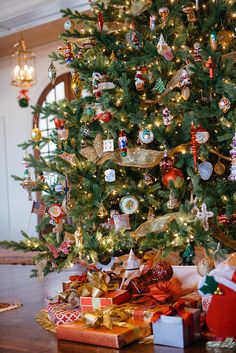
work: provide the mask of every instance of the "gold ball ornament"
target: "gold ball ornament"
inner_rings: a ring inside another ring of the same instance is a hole
[[[190,88],[187,86],[186,86],[182,88],[181,91],[181,96],[184,100],[188,100],[190,96]]]
[[[214,169],[215,173],[219,175],[222,175],[225,171],[225,166],[220,160],[220,158],[216,164],[215,163]]]
[[[80,98],[82,91],[82,84],[79,73],[77,72],[73,73],[72,75],[71,88],[76,98]]]
[[[108,214],[108,213],[104,206],[102,205],[101,205],[98,210],[98,213],[97,214],[99,218],[103,218],[107,216]]]
[[[198,274],[202,277],[207,275],[211,271],[212,271],[215,267],[213,259],[209,257],[204,257],[206,258],[201,259],[198,264],[197,266],[197,270]]]
[[[41,140],[42,138],[42,134],[38,127],[37,128],[36,124],[32,130],[31,135],[32,140],[35,142],[37,142]]]

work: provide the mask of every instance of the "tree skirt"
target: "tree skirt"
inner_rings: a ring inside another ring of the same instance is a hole
[[[19,308],[19,306],[20,308],[22,304],[18,302],[14,303],[16,304],[2,303],[0,301],[0,313],[3,312]]]
[[[46,309],[41,309],[37,314],[35,319],[43,328],[51,332],[56,333],[56,325],[52,322],[50,321],[48,317],[48,313]]]

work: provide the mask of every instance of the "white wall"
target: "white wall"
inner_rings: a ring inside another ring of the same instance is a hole
[[[21,230],[25,230],[29,234],[36,236],[35,227],[37,220],[37,216],[33,214],[31,218],[30,226],[28,228],[31,213],[32,201],[28,201],[28,195],[26,191],[22,189],[19,182],[14,181],[10,176],[13,175],[23,176],[24,166],[21,162],[24,154],[23,150],[16,145],[30,139],[32,127],[32,113],[30,107],[26,108],[20,108],[17,101],[18,89],[10,85],[10,62],[9,57],[0,58],[0,240],[22,240]],[[37,84],[29,90],[30,104],[35,105],[42,91],[48,84],[47,70],[50,63],[48,56],[49,53],[58,49],[59,41],[33,49],[36,55]],[[57,64],[58,75],[68,71],[65,66]],[[33,170],[32,177],[34,178]]]

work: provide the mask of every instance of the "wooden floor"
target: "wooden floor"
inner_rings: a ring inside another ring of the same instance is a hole
[[[34,278],[29,278],[31,266],[13,265],[0,265],[0,301],[10,302],[13,303],[18,299],[23,305],[21,308],[6,312],[0,313],[0,353],[17,353],[15,352],[30,353],[116,353],[120,352],[133,353],[203,353],[207,352],[204,342],[199,342],[192,346],[182,349],[150,345],[132,344],[120,350],[74,343],[65,341],[57,341],[56,336],[40,327],[34,320],[35,315],[45,304],[45,298],[48,296],[53,296],[61,290],[61,284],[62,280],[68,280],[68,276],[75,272],[72,271],[59,274],[55,273],[48,276],[40,283]]]

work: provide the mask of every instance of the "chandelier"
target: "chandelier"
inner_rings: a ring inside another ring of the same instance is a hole
[[[28,94],[28,88],[36,83],[36,76],[35,55],[31,50],[26,47],[26,42],[23,38],[14,45],[15,52],[11,56],[11,84],[21,89],[18,97],[18,101],[21,107],[27,107],[29,99]]]

